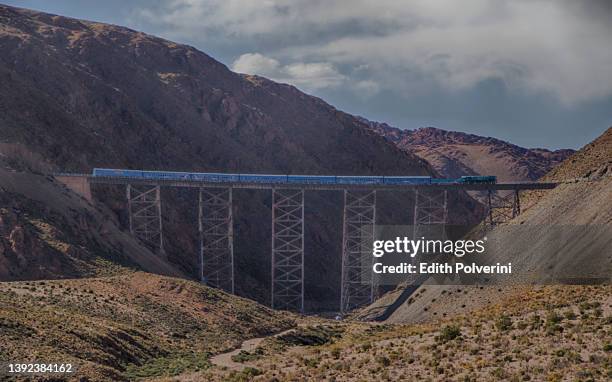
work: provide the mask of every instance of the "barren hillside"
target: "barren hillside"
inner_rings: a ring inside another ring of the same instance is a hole
[[[610,277],[612,260],[612,237],[610,229],[612,222],[612,177],[609,169],[612,158],[612,130],[608,129],[603,135],[583,148],[545,177],[555,179],[570,179],[569,183],[562,183],[555,189],[528,196],[531,206],[519,216],[506,224],[496,228],[494,232],[505,246],[501,256],[518,259],[535,272],[553,272],[554,266],[550,261],[561,262],[565,259],[582,261],[583,267],[589,266],[590,260],[583,257],[595,248],[602,248],[601,258],[607,258],[607,267],[599,270]],[[459,288],[431,285],[424,285],[389,317],[388,322],[420,322],[456,314],[487,305],[506,295],[520,294],[522,289],[511,287],[485,287],[467,286]],[[400,294],[400,289],[372,305],[371,310],[363,313],[369,317],[376,316]],[[529,227],[522,238],[515,237],[517,231],[512,227]],[[563,229],[565,236],[559,237],[559,227],[578,227],[574,230]],[[559,258],[559,247],[561,252],[563,258]]]
[[[612,172],[612,127],[609,127],[602,135],[568,158],[562,165],[555,168],[549,173],[548,173],[544,179],[561,180],[576,178],[586,178],[597,179],[605,176],[609,176]]]
[[[185,277],[184,273],[167,262],[165,258],[152,252],[120,228],[111,211],[101,206],[95,207],[49,177],[16,171],[0,167],[0,281],[68,278],[109,275],[128,269],[137,269],[160,274]]]
[[[137,272],[129,272],[118,276],[69,280],[0,283],[0,358],[4,360],[73,363],[77,377],[85,377],[89,380],[133,380],[138,378],[171,375],[210,368],[209,355],[237,346],[244,339],[280,331],[294,325],[293,318],[288,312],[276,312],[250,301],[189,281]]]

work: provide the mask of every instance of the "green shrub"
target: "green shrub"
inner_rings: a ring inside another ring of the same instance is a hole
[[[512,329],[512,321],[510,317],[506,315],[503,315],[499,317],[495,323],[496,328],[501,331],[507,331],[511,329]]]
[[[264,352],[262,348],[256,348],[252,353],[244,350],[241,350],[238,354],[234,355],[231,357],[232,361],[242,363],[256,360],[262,357]]]
[[[569,320],[573,320],[576,319],[576,315],[573,310],[569,310],[564,313],[565,318]]]
[[[210,353],[188,353],[186,354],[176,354],[165,357],[155,358],[142,365],[137,365],[131,364],[126,367],[125,375],[131,380],[135,379],[168,376],[175,376],[188,371],[198,371],[208,369],[211,365],[209,359]]]
[[[338,359],[339,359],[341,354],[341,350],[338,348],[333,348],[331,352],[332,357],[337,360]]]
[[[531,326],[530,324],[531,330],[536,330],[542,327],[542,321],[539,315],[535,314],[537,315],[535,315],[531,317]]]
[[[550,335],[555,333],[558,332],[562,332],[563,328],[558,324],[562,321],[562,318],[556,311],[552,310],[548,312],[546,319],[546,333]]]
[[[557,324],[561,322],[562,320],[562,318],[556,311],[552,310],[548,312],[546,319],[547,324]]]
[[[252,381],[254,377],[262,374],[262,371],[256,368],[252,367],[246,367],[245,369],[239,372],[233,371],[229,375],[225,380],[228,382],[247,382]]]
[[[341,331],[337,328],[321,325],[310,327],[301,327],[292,332],[279,336],[276,340],[283,345],[296,346],[317,346],[332,342],[337,338],[341,336]]]
[[[444,327],[437,338],[438,342],[444,343],[453,340],[458,337],[461,336],[461,331],[459,327],[455,325],[449,325]]]
[[[243,374],[244,374],[248,376],[257,376],[262,374],[262,371],[256,368],[252,367],[247,367],[243,370]]]
[[[315,358],[305,358],[303,361],[304,365],[308,367],[316,368],[319,364],[319,359]]]
[[[384,356],[377,356],[376,359],[376,361],[384,367],[388,367],[391,363],[390,359]]]

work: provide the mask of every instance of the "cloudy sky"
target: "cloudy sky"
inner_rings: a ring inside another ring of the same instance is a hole
[[[82,1],[8,0],[8,4],[76,17],[122,25],[194,46],[239,72],[257,74],[282,82],[290,83],[311,94],[319,96],[340,109],[398,127],[411,129],[427,126],[497,137],[528,147],[577,148],[590,141],[612,124],[612,1],[602,0],[450,0],[378,1],[358,0],[130,0]]]

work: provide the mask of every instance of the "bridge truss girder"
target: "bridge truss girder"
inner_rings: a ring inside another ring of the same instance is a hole
[[[341,312],[345,313],[373,302],[376,288],[372,267],[372,245],[375,233],[376,211],[376,190],[361,191],[351,190],[344,190],[343,238],[342,247],[341,304]]]
[[[272,188],[272,250],[271,273],[271,308],[278,309],[304,311],[304,190],[286,189],[280,189]]]
[[[129,224],[131,234],[139,239],[153,249],[163,252],[163,237],[161,211],[161,205],[160,186],[150,186],[142,185],[136,186],[129,184],[127,186],[127,193]]]
[[[212,287],[218,288],[234,294],[234,267],[233,244],[233,223],[232,188],[200,188],[199,193],[199,207],[198,220],[200,256],[199,260],[201,281]]]

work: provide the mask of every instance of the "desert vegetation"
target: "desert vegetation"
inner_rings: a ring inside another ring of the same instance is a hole
[[[74,363],[80,375],[95,379],[123,380],[176,375],[191,371],[203,370],[210,367],[209,356],[235,347],[245,339],[282,331],[294,325],[292,315],[286,312],[276,312],[248,300],[235,297],[190,281],[152,275],[141,272],[127,272],[122,275],[104,278],[0,283],[0,327],[2,334],[0,345],[0,359],[24,362],[40,360]]]
[[[468,314],[419,325],[377,324],[352,322],[337,324],[337,334],[325,342],[308,342],[292,346],[278,346],[279,337],[266,341],[258,351],[258,357],[243,359],[248,368],[239,372],[214,368],[198,375],[214,380],[306,381],[311,380],[344,381],[377,381],[430,380],[475,381],[488,380],[511,381],[602,381],[612,379],[612,305],[611,286],[548,286],[534,288]],[[307,328],[306,332],[317,328]]]

